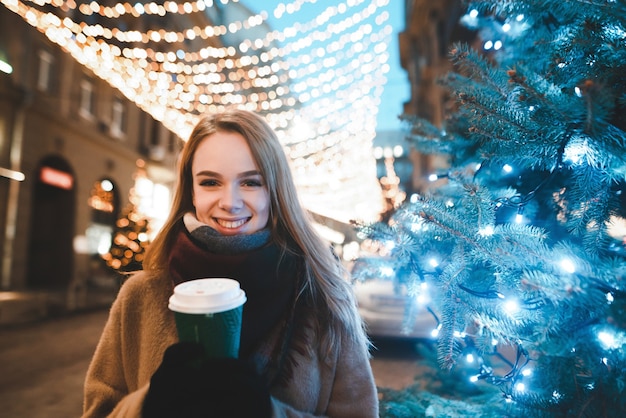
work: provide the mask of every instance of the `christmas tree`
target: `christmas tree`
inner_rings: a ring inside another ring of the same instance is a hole
[[[453,45],[450,54],[455,70],[440,80],[456,100],[455,112],[447,116],[443,127],[406,114],[409,141],[422,153],[447,154],[450,169],[437,175],[437,186],[413,197],[392,214],[388,222],[360,226],[360,232],[381,243],[390,256],[359,260],[353,273],[357,279],[368,279],[378,267],[394,268],[394,280],[418,300],[422,292],[429,291],[432,310],[438,318],[434,379],[440,379],[438,384],[423,383],[399,392],[385,391],[381,406],[382,416],[466,416],[626,417],[626,254],[624,245],[626,161],[626,3],[622,0],[549,1],[545,0],[471,1],[462,22],[479,32],[480,49],[461,44]]]
[[[130,272],[142,269],[142,263],[145,252],[149,243],[148,239],[149,225],[148,219],[144,215],[139,212],[134,204],[130,204],[116,223],[116,227],[113,234],[112,244],[109,252],[101,256],[107,265],[117,272],[123,273]]]

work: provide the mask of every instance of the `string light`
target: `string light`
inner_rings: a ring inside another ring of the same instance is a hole
[[[380,273],[381,271],[381,276],[389,278],[394,276],[394,271],[392,267],[382,267]]]
[[[520,310],[520,306],[518,301],[514,299],[510,298],[512,299],[507,299],[503,302],[502,306],[506,313],[512,316],[516,315]]]
[[[355,219],[367,221],[376,220],[383,209],[383,201],[371,149],[376,127],[375,118],[389,68],[387,47],[391,33],[387,8],[390,0],[350,0],[329,6],[312,18],[306,14],[305,6],[315,4],[318,0],[298,0],[277,5],[271,13],[277,19],[298,13],[305,17],[299,22],[285,28],[271,30],[268,25],[269,12],[251,14],[244,19],[223,24],[215,22],[207,26],[193,26],[172,31],[164,27],[146,29],[131,20],[154,14],[151,24],[171,15],[207,14],[215,5],[213,0],[178,3],[173,1],[136,3],[122,2],[107,6],[94,1],[78,5],[75,1],[39,0],[30,5],[26,1],[0,0],[3,4],[68,52],[81,64],[90,69],[183,139],[187,138],[201,115],[234,106],[262,113],[276,131],[290,160],[303,205],[314,212],[345,222]],[[132,30],[104,26],[86,18],[95,14],[109,19],[99,19],[112,25],[123,17]],[[242,7],[238,1],[220,0],[220,7]],[[221,38],[238,35],[234,43],[221,42]],[[190,18],[182,21],[191,23],[198,20]]]
[[[442,326],[440,323],[438,326],[431,331],[431,335],[433,338],[437,338],[442,327]]]
[[[484,227],[480,228],[478,232],[480,236],[484,237],[488,237],[494,235],[495,231],[494,226],[492,225],[487,225]]]
[[[600,331],[597,335],[598,339],[601,343],[605,349],[614,349],[619,347],[619,344],[616,343],[616,339],[614,334],[607,331]]]
[[[425,281],[420,283],[420,288],[419,292],[416,297],[416,302],[421,305],[425,305],[429,303],[431,299],[430,298],[428,291],[428,285]]]
[[[567,273],[572,274],[576,272],[576,266],[573,260],[569,258],[565,258],[561,260],[560,259],[560,264],[559,264],[562,270],[563,270]]]

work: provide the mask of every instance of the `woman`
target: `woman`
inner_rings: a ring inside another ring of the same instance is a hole
[[[344,270],[325,242],[316,235],[298,199],[286,157],[274,132],[262,118],[248,111],[231,110],[203,118],[194,129],[182,152],[178,173],[178,184],[169,218],[149,248],[142,271],[134,274],[123,286],[114,304],[87,374],[85,385],[84,417],[225,416],[319,417],[378,417],[378,401],[369,360],[368,343]],[[248,299],[244,307],[239,360],[204,361],[199,367],[197,348],[178,342],[173,315],[166,306],[175,284],[203,277],[230,277],[238,280]]]

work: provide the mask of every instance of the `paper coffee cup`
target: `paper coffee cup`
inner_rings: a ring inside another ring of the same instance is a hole
[[[217,358],[237,358],[239,354],[241,327],[243,306],[246,301],[246,295],[236,280],[225,278],[207,278],[193,280],[179,284],[174,288],[174,292],[169,301],[169,309],[174,312],[179,340],[183,342],[199,342],[204,348],[207,356]]]

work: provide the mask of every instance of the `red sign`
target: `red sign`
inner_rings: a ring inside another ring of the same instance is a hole
[[[50,167],[45,166],[40,169],[40,180],[44,183],[56,187],[67,190],[71,190],[73,186],[73,179],[72,175],[66,172],[55,169]]]

